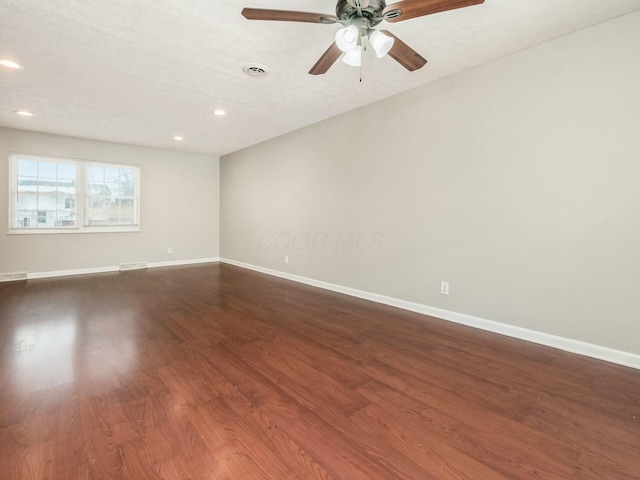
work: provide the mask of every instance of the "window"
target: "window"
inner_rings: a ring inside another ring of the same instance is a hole
[[[14,154],[10,156],[11,183],[9,207],[10,211],[10,233],[96,232],[101,231],[139,231],[139,194],[140,170],[138,166],[109,164],[95,162]]]
[[[41,160],[19,157],[14,160],[15,165],[13,169],[16,173],[14,179],[15,190],[12,194],[13,214],[14,221],[13,228],[55,228],[64,224],[71,227],[77,227],[74,208],[67,208],[67,202],[73,203],[77,195],[76,182],[77,169],[74,163],[67,161],[48,159]]]

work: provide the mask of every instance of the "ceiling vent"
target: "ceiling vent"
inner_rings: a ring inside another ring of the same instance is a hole
[[[4,273],[0,274],[0,282],[7,282],[12,281],[27,280],[28,276],[26,272],[18,272],[16,273]]]
[[[256,63],[251,63],[243,66],[243,70],[247,75],[257,77],[261,77],[266,76],[269,72],[269,68],[264,65]]]

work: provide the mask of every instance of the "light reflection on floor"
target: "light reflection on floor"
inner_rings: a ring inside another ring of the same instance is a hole
[[[16,329],[14,336],[14,354],[11,361],[15,364],[12,369],[13,377],[12,382],[17,389],[24,393],[51,387],[74,381],[74,367],[73,358],[76,335],[76,318],[65,318],[51,320],[35,324],[20,326]]]
[[[137,367],[136,339],[128,327],[121,324],[127,321],[117,317],[108,322],[85,319],[80,324],[75,317],[69,316],[26,325],[18,326],[14,333],[12,354],[5,360],[12,363],[10,382],[15,391],[24,394],[72,382],[77,382],[89,385],[104,382],[110,377],[112,381],[107,383],[117,388],[118,379]],[[98,338],[90,348],[76,348],[76,342],[80,336],[87,335],[86,329],[89,324],[92,331],[90,335]],[[109,336],[96,335],[95,328],[109,330]],[[114,335],[119,329],[120,333]]]

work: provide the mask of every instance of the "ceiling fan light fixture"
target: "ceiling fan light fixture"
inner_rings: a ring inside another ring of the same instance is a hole
[[[377,30],[375,30],[369,37],[369,42],[375,51],[378,58],[381,58],[388,54],[393,46],[395,39]]]
[[[336,44],[340,50],[346,53],[355,50],[358,46],[359,33],[358,29],[355,25],[351,25],[341,29],[336,33],[335,40]]]
[[[353,50],[346,52],[342,60],[345,64],[356,67],[360,67],[362,64],[362,52],[361,47]]]

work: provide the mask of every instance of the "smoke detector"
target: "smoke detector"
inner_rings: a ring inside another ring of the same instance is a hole
[[[257,77],[261,77],[266,76],[269,72],[269,68],[264,65],[256,63],[249,63],[242,67],[243,70],[247,75]]]

